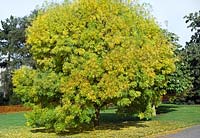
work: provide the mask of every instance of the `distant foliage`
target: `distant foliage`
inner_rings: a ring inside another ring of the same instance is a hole
[[[200,11],[193,13],[191,13],[187,16],[185,16],[186,22],[186,23],[190,24],[188,26],[194,34],[191,36],[191,40],[187,43],[184,51],[186,59],[187,64],[189,65],[189,69],[191,73],[191,77],[193,77],[194,78],[192,84],[193,84],[193,88],[191,94],[190,92],[190,97],[188,97],[188,100],[192,101],[195,103],[200,103],[200,67]]]
[[[145,11],[146,9],[136,3],[134,4],[123,3],[117,0],[80,0],[70,3],[66,2],[61,5],[52,5],[43,13],[41,13],[28,29],[27,41],[31,46],[31,52],[37,63],[37,70],[25,67],[18,70],[14,74],[13,82],[15,86],[15,92],[22,97],[23,101],[33,106],[33,111],[27,114],[28,124],[34,127],[44,127],[54,129],[57,133],[69,128],[75,128],[93,122],[95,126],[99,124],[99,118],[100,110],[111,103],[117,105],[120,113],[126,113],[125,110],[132,114],[137,113],[140,118],[149,118],[155,115],[155,107],[159,104],[161,95],[165,94],[166,80],[166,76],[175,70],[175,60],[172,45],[166,38],[162,31],[151,16]]]
[[[171,74],[167,76],[167,81],[168,79],[167,86],[167,95],[170,96],[170,101],[174,103],[174,99],[177,102],[185,98],[192,88],[192,82],[193,78],[191,77],[191,73],[189,69],[189,65],[187,62],[187,56],[185,52],[184,53],[184,48],[179,44],[178,43],[179,38],[178,37],[176,34],[166,31],[168,30],[163,30],[169,42],[171,42],[174,46],[174,52],[177,59],[176,64],[175,62],[176,67],[176,71]]]

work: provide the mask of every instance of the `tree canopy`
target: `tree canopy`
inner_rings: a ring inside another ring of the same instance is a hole
[[[14,74],[13,82],[15,86],[15,92],[23,98],[23,101],[28,103],[33,106],[33,111],[27,115],[29,125],[36,127],[42,126],[48,128],[52,128],[58,132],[63,131],[68,128],[78,127],[87,123],[94,122],[94,125],[98,125],[100,110],[111,103],[117,105],[120,113],[128,110],[131,114],[137,113],[142,118],[146,117],[148,118],[155,114],[155,107],[160,101],[160,96],[165,94],[166,80],[166,75],[172,73],[175,69],[175,59],[172,47],[172,43],[168,41],[163,32],[152,17],[145,8],[137,3],[128,4],[115,0],[78,0],[71,2],[66,2],[60,5],[51,5],[33,21],[32,26],[27,29],[27,43],[31,46],[30,49],[34,59],[37,63],[37,69],[32,69],[28,67],[24,67],[16,71]]]

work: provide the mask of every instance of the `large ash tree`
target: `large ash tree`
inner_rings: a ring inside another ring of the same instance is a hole
[[[117,105],[120,111],[125,112],[121,109],[130,109],[131,114],[136,113],[141,117],[150,117],[155,114],[155,107],[160,101],[160,96],[165,93],[166,79],[166,75],[174,71],[175,67],[174,63],[175,61],[171,43],[165,37],[162,31],[145,8],[135,3],[130,4],[121,2],[117,0],[78,0],[71,3],[66,2],[61,5],[52,5],[43,13],[41,13],[28,29],[27,40],[34,58],[37,63],[37,70],[26,67],[21,68],[14,73],[13,82],[15,86],[15,92],[23,98],[23,101],[28,103],[33,106],[33,111],[27,115],[29,125],[36,127],[42,126],[53,129],[58,132],[77,127],[93,122],[95,126],[99,124],[99,118],[100,110],[111,103]]]

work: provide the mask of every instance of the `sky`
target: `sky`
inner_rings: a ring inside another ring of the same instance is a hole
[[[192,33],[188,27],[187,29],[187,24],[185,23],[185,19],[183,19],[184,16],[189,14],[190,13],[200,10],[200,0],[141,0],[139,1],[151,4],[152,8],[152,13],[155,17],[158,23],[161,27],[169,30],[169,31],[174,33],[178,35],[180,39],[179,43],[184,46],[185,46],[185,42],[189,41],[192,34]],[[60,2],[64,0],[0,0],[1,5],[2,5],[0,9],[0,20],[4,20],[12,15],[16,17],[22,17],[29,14],[32,11],[37,7],[42,5],[45,1],[49,2],[53,1],[54,2]]]

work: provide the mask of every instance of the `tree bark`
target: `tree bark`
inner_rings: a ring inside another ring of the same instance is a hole
[[[4,79],[4,98],[6,98],[9,94],[9,81],[10,81],[12,80],[9,80],[10,70],[10,63],[11,57],[10,52],[8,52],[8,56],[6,68],[5,72],[4,76],[5,74]]]
[[[95,108],[95,112],[94,123],[94,127],[99,126],[100,112],[100,105],[99,107],[96,103],[94,106]]]

